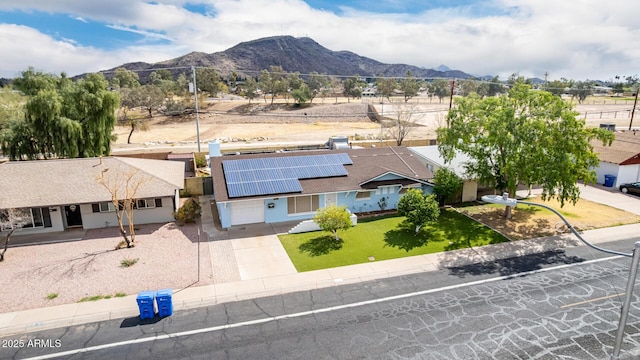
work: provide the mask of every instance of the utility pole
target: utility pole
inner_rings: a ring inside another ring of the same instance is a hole
[[[631,131],[634,117],[634,115],[638,100],[638,94],[640,91],[640,85],[636,90],[635,98],[633,108],[631,112],[631,117],[629,127],[629,129],[627,130]]]
[[[200,136],[199,121],[198,99],[197,92],[196,75],[196,71],[195,66],[192,66],[193,85],[194,99],[195,103],[196,119],[197,141],[197,148],[198,152],[201,152]]]
[[[454,92],[454,88],[456,79],[454,77],[451,82],[450,99],[449,110],[451,110],[452,106],[453,96]]]

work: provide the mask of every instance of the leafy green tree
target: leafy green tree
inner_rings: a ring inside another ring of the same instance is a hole
[[[312,91],[311,90],[307,85],[303,83],[299,88],[292,90],[291,94],[297,104],[301,105],[312,99],[313,95]]]
[[[381,96],[387,98],[391,102],[390,97],[393,95],[395,90],[399,87],[397,80],[394,78],[389,78],[385,77],[381,74],[376,80],[377,93]]]
[[[594,85],[592,81],[576,81],[573,85],[569,90],[569,94],[574,98],[577,98],[579,103],[582,104],[585,99],[589,96],[593,94]]]
[[[453,170],[446,167],[440,167],[435,172],[433,181],[434,183],[434,192],[437,196],[440,204],[443,205],[453,202],[462,190],[463,182],[457,174]]]
[[[108,83],[101,74],[90,74],[74,83],[64,76],[58,77],[28,69],[16,83],[16,87],[29,96],[25,108],[25,118],[12,122],[9,129],[3,133],[1,141],[3,153],[14,159],[29,159],[59,157],[73,158],[78,157],[90,157],[109,154],[113,131],[116,120],[115,114],[120,102],[118,94],[107,89]]]
[[[326,88],[329,83],[329,78],[325,75],[321,75],[314,71],[310,75],[307,81],[307,85],[311,91],[311,95],[310,102],[312,103],[314,98],[319,94],[322,94],[322,91]]]
[[[116,69],[113,77],[110,82],[111,87],[117,90],[124,88],[132,88],[140,86],[139,78],[138,74],[123,67],[121,67]]]
[[[361,97],[362,93],[362,88],[361,90],[360,85],[357,79],[357,77],[353,76],[355,77],[348,78],[343,81],[343,93],[348,99],[353,98],[357,98]]]
[[[217,94],[221,92],[225,92],[227,88],[215,69],[211,68],[196,68],[196,83],[199,91],[205,92],[212,96],[217,96]]]
[[[9,128],[12,121],[18,120],[24,118],[24,106],[27,100],[27,97],[19,92],[7,86],[7,87],[0,88],[0,134],[4,130]]]
[[[474,160],[467,164],[467,172],[478,179],[480,183],[492,184],[502,192],[507,191],[513,198],[518,185],[540,184],[543,188],[542,199],[557,198],[562,205],[568,200],[574,203],[579,199],[578,179],[590,184],[596,180],[594,169],[600,162],[590,143],[593,138],[610,144],[614,136],[610,131],[596,128],[586,128],[584,120],[578,119],[570,104],[547,92],[531,90],[530,86],[517,82],[507,95],[482,99],[476,96],[456,99],[456,105],[448,114],[448,127],[437,129],[437,138],[440,152],[446,160],[452,160],[457,149]],[[510,207],[506,207],[505,216],[510,217]]]
[[[559,80],[554,80],[543,85],[542,89],[556,96],[561,97],[565,90],[566,84],[563,82]]]
[[[419,232],[421,227],[425,225],[428,222],[435,222],[438,218],[440,213],[438,205],[433,194],[424,195],[422,191],[417,189],[408,189],[406,194],[401,197],[398,203],[397,207],[399,215],[406,217],[407,222],[414,226],[416,236]]]
[[[249,76],[241,87],[242,89],[241,94],[244,96],[248,99],[250,104],[251,100],[256,98],[257,96],[258,85],[254,78]]]
[[[333,233],[336,241],[340,240],[338,236],[338,230],[347,230],[353,226],[347,206],[330,205],[323,208],[319,209],[313,219],[316,224],[323,230]]]
[[[439,78],[440,79],[434,79],[431,84],[434,95],[438,97],[440,103],[442,103],[442,99],[450,96],[450,84],[448,80]]]
[[[420,85],[416,78],[412,76],[411,71],[407,71],[406,77],[402,79],[399,83],[399,89],[404,93],[404,98],[405,104],[410,99],[418,94],[420,87]]]

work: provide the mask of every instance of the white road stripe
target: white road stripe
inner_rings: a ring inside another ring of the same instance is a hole
[[[316,314],[369,305],[412,297],[488,283],[534,274],[561,269],[568,268],[574,266],[601,262],[621,258],[623,256],[614,256],[605,258],[590,260],[578,263],[568,264],[511,275],[504,276],[472,282],[442,287],[441,288],[425,290],[348,304],[301,312],[236,323],[186,331],[170,334],[155,335],[150,337],[105,344],[61,352],[28,358],[24,360],[41,360],[73,355],[130,345],[182,337],[240,327],[266,323],[285,319],[301,317]]]

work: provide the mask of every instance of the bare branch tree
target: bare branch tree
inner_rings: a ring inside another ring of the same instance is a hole
[[[394,104],[395,116],[389,121],[391,125],[388,130],[392,138],[396,140],[397,145],[401,146],[404,140],[407,136],[417,125],[416,120],[412,118],[415,111],[415,105],[405,103],[403,104]]]
[[[4,256],[8,248],[9,243],[12,235],[15,231],[23,227],[31,218],[30,209],[26,208],[22,208],[18,209],[14,208],[8,209],[0,209],[0,231],[6,231],[2,252],[1,250],[0,255],[0,262],[4,260]]]
[[[111,200],[117,219],[120,233],[128,248],[133,247],[135,238],[134,215],[134,209],[136,206],[136,196],[140,187],[146,180],[144,174],[137,169],[129,169],[125,170],[119,166],[113,170],[105,166],[97,180],[108,191],[111,196]],[[125,218],[128,224],[129,236],[125,229],[124,224]]]

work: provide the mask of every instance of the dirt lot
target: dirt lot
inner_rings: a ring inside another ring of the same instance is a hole
[[[323,101],[317,98],[312,105],[302,108],[294,108],[277,99],[275,108],[261,100],[255,100],[250,104],[245,100],[211,100],[201,107],[199,117],[200,139],[203,144],[214,139],[220,139],[223,143],[221,147],[231,149],[250,147],[257,148],[271,146],[322,144],[331,136],[342,135],[363,139],[378,139],[381,132],[379,123],[370,120],[367,114],[367,105],[373,106],[379,115],[392,116],[398,103],[380,103],[379,99],[362,99],[328,98]],[[124,126],[117,126],[114,132],[118,139],[113,146],[113,152],[138,150],[186,152],[195,150],[197,136],[195,114],[171,117],[156,114],[152,120],[148,131],[136,130],[132,135],[131,144],[126,144],[130,129]],[[407,139],[435,139],[435,130],[443,123],[448,107],[448,103],[426,98],[413,98],[410,103],[415,113],[413,117],[420,126],[410,133]],[[613,123],[620,127],[628,126],[631,106],[628,102],[609,103],[605,104],[598,98],[575,106],[576,111],[580,112],[580,118],[586,117],[587,125],[596,127],[603,123]],[[383,132],[383,137],[390,138],[386,128]]]
[[[485,206],[472,206],[457,208],[460,212],[464,213],[498,231],[512,240],[517,240],[535,238],[569,232],[569,230],[557,215],[540,207],[519,205],[513,211],[512,219],[503,218],[504,206],[494,205]],[[635,215],[615,208],[585,200],[580,200],[574,205],[570,203],[565,203],[564,207],[560,207],[559,201],[543,201],[537,197],[526,201],[541,203],[552,207],[562,213],[576,229],[580,231],[640,222],[640,216]]]
[[[88,230],[84,240],[52,244],[15,247],[9,248],[0,266],[2,273],[0,280],[0,313],[78,302],[84,297],[113,296],[119,293],[129,295],[145,290],[171,288],[175,291],[193,285],[206,285],[214,283],[209,248],[203,243],[200,250],[201,274],[197,284],[197,225],[176,226],[173,222],[163,225],[140,225],[136,235],[136,247],[128,249],[113,250],[121,240],[116,228]],[[129,267],[121,267],[123,259],[138,259],[137,263]]]

